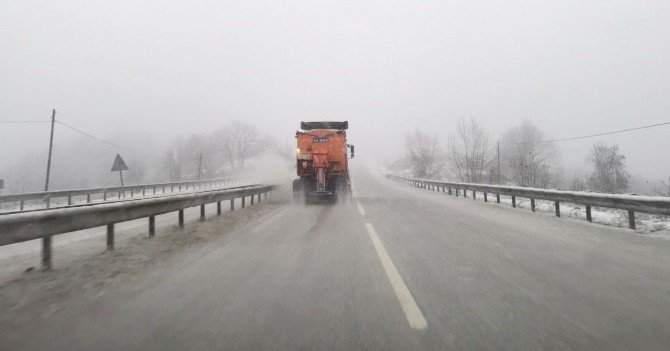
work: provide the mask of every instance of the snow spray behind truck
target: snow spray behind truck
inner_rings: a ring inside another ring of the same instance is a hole
[[[302,197],[306,203],[315,202],[335,202],[337,198],[350,193],[351,189],[348,162],[348,148],[352,159],[354,155],[354,146],[347,144],[346,133],[348,126],[348,121],[342,122],[301,122],[301,131],[296,131],[297,147],[296,157],[297,161],[297,174],[300,178],[293,180],[293,193],[296,198]]]

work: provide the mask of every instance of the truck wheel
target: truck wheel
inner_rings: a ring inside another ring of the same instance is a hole
[[[302,179],[297,179],[293,180],[293,196],[295,200],[299,199],[303,194],[303,184]]]

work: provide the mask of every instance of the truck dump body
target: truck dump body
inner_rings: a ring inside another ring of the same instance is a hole
[[[307,203],[318,198],[334,201],[338,193],[346,193],[350,190],[347,148],[351,148],[353,157],[353,146],[347,144],[346,134],[345,130],[348,126],[348,122],[302,122],[301,127],[305,130],[296,132],[297,149],[296,158],[297,175],[301,178],[294,180],[294,195],[303,195]]]

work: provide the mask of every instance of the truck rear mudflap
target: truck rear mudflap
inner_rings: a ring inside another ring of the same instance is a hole
[[[334,194],[334,192],[330,191],[313,191],[308,194],[310,196],[320,197],[324,197],[333,196]]]
[[[306,203],[327,203],[331,204],[335,202],[336,197],[334,192],[330,191],[313,191],[307,193],[305,199]]]

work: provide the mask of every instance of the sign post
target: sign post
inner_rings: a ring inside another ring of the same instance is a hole
[[[125,162],[124,161],[119,154],[117,154],[111,169],[111,172],[116,172],[118,171],[120,176],[121,186],[124,186],[122,172],[129,169]]]

